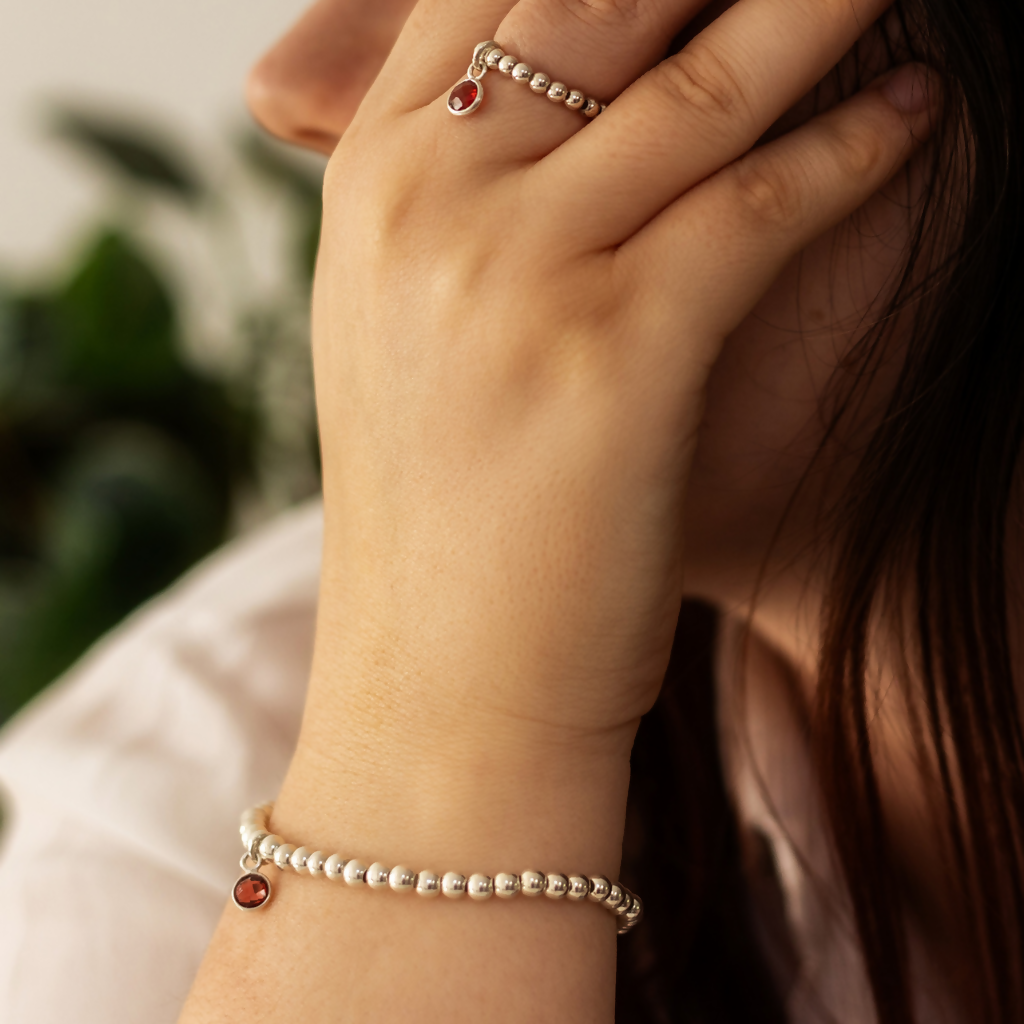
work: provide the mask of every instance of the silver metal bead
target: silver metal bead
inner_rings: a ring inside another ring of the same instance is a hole
[[[391,869],[388,879],[388,883],[394,892],[411,892],[415,884],[416,878],[415,872],[403,866],[399,865]]]
[[[356,887],[364,884],[367,870],[366,866],[357,860],[353,859],[346,862],[343,871],[344,880],[348,886]]]
[[[262,825],[254,824],[246,824],[239,827],[239,832],[243,847],[248,849],[254,836],[260,832],[266,830]]]
[[[536,93],[546,93],[551,84],[551,79],[546,73],[540,72],[536,72],[532,77],[529,83],[530,89]]]
[[[610,891],[603,904],[608,910],[613,911],[623,902],[626,897],[625,891],[622,886],[617,883],[613,883],[610,887]]]
[[[530,870],[522,873],[520,877],[521,889],[522,893],[527,896],[537,896],[544,892],[546,881],[544,874],[539,872]]]
[[[624,899],[614,910],[615,915],[621,917],[628,913],[631,907],[635,897],[629,890],[624,890]]]
[[[487,67],[492,70],[497,69],[500,61],[505,56],[504,51],[498,47],[494,47],[485,53],[484,62]]]
[[[518,875],[510,873],[499,873],[494,877],[493,886],[494,894],[501,898],[508,899],[513,897],[519,893],[521,885],[520,880]]]
[[[441,891],[441,880],[439,876],[432,872],[426,871],[420,871],[416,877],[416,890],[417,894],[425,898],[431,898],[439,896]]]
[[[492,878],[484,874],[476,873],[469,877],[466,888],[467,892],[471,899],[479,901],[487,900],[493,895],[494,887]]]
[[[273,860],[276,866],[282,871],[290,866],[290,859],[296,848],[291,844],[283,843],[278,846],[273,855]]]
[[[339,881],[344,877],[345,861],[339,854],[332,854],[326,860],[323,865],[323,872],[325,877],[331,881]]]
[[[289,859],[290,866],[298,873],[303,872],[306,868],[308,858],[311,852],[304,846],[300,846],[293,851]]]
[[[276,851],[284,842],[283,838],[275,834],[270,834],[261,841],[259,848],[260,855],[266,860],[274,859]]]
[[[256,807],[245,810],[241,815],[240,822],[240,826],[251,825],[259,825],[263,828],[266,824],[266,812],[261,808]]]
[[[611,884],[608,879],[602,876],[595,876],[590,879],[590,884],[588,896],[588,900],[599,903],[604,901],[608,897],[611,888]]]
[[[568,94],[564,101],[566,106],[570,109],[575,110],[579,110],[585,104],[586,98],[584,94],[578,90],[573,89]]]
[[[565,875],[557,874],[549,874],[546,879],[545,894],[548,898],[555,899],[561,899],[565,897],[568,890],[568,880]]]
[[[460,898],[465,894],[467,881],[465,877],[455,872],[450,871],[444,875],[441,882],[443,895],[454,900]]]
[[[514,68],[519,62],[517,58],[510,54],[506,54],[498,61],[497,70],[503,74],[510,75]]]
[[[547,91],[547,97],[553,102],[564,102],[569,92],[568,88],[564,83],[558,82],[552,82]]]
[[[624,916],[626,927],[632,928],[639,924],[643,917],[643,904],[639,897],[634,895],[629,909]]]
[[[366,870],[365,877],[365,882],[372,888],[377,889],[386,888],[389,884],[389,870],[386,866],[379,862],[375,862]]]
[[[242,843],[247,851],[257,850],[264,839],[270,835],[269,831],[265,828],[253,827],[247,827],[247,829],[242,835]]]
[[[598,101],[591,97],[587,97],[580,111],[587,117],[591,118],[595,117],[601,110],[601,105]]]
[[[513,80],[524,83],[528,83],[533,76],[533,70],[527,63],[519,62],[513,68],[511,74]]]
[[[306,862],[306,868],[312,877],[318,877],[324,874],[324,868],[326,859],[322,851],[315,851],[308,856]]]
[[[581,901],[586,899],[589,894],[589,879],[584,876],[569,876],[568,881],[567,898],[574,901]]]

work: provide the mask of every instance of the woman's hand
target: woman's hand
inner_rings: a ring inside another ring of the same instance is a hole
[[[271,823],[277,832],[323,849],[437,870],[617,872],[630,749],[637,719],[655,698],[669,652],[681,592],[682,508],[707,377],[723,343],[792,255],[858,207],[894,174],[929,130],[926,79],[910,67],[773,142],[751,149],[770,125],[829,70],[882,11],[886,0],[740,0],[675,56],[654,64],[700,5],[668,0],[471,0],[421,0],[330,163],[314,307],[314,353],[324,462],[326,534],[317,648],[302,738]],[[184,1019],[274,1019],[301,1011],[304,1020],[610,1021],[615,982],[613,922],[597,907],[522,900],[471,906],[361,893],[282,876],[268,912],[244,917],[227,911]],[[450,118],[444,106],[477,41],[490,37],[537,69],[612,104],[592,123],[494,72],[486,75],[484,105],[470,117]]]
[[[324,235],[316,284],[314,338],[328,521],[322,672],[345,694],[368,687],[423,723],[452,714],[486,732],[497,722],[523,721],[571,735],[630,731],[655,695],[667,658],[680,595],[681,509],[707,374],[723,342],[793,254],[861,204],[899,168],[928,129],[925,79],[911,66],[771,144],[750,150],[767,128],[834,65],[885,5],[877,0],[742,0],[674,56],[647,70],[694,10],[667,2],[560,4],[521,0],[493,34],[505,48],[553,76],[613,102],[592,124],[494,71],[484,79],[485,104],[469,118],[451,118],[444,109],[449,86],[508,4],[423,0],[327,169]]]

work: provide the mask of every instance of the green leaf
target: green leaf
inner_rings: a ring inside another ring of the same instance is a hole
[[[153,131],[125,120],[63,107],[52,118],[51,126],[57,136],[75,145],[133,182],[168,193],[177,198],[191,202],[200,198],[204,191],[202,182],[173,144]]]

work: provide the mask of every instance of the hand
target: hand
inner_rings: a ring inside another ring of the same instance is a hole
[[[314,341],[327,505],[325,636],[320,662],[341,685],[399,694],[422,725],[437,708],[458,707],[476,723],[526,719],[547,729],[627,735],[655,695],[666,662],[681,589],[681,509],[707,375],[724,341],[795,252],[854,210],[883,185],[926,135],[930,118],[921,69],[909,68],[779,139],[751,151],[756,140],[846,52],[885,3],[747,0],[730,9],[675,56],[649,67],[692,11],[675,4],[557,5],[521,0],[493,35],[505,48],[592,96],[617,98],[592,124],[493,72],[485,78],[486,104],[469,118],[451,119],[444,110],[447,93],[480,38],[506,13],[507,3],[425,3],[416,9],[327,170],[323,239],[314,306]]]

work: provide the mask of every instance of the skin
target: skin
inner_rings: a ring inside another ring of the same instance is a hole
[[[896,175],[927,137],[938,97],[923,68],[909,67],[812,119],[809,93],[884,11],[884,0],[743,0],[723,13],[684,1],[423,0],[411,13],[407,1],[321,0],[254,70],[248,96],[258,118],[279,136],[332,154],[325,181],[325,222],[314,296],[313,348],[324,459],[325,557],[315,656],[302,736],[274,813],[273,829],[317,848],[443,871],[574,870],[617,877],[631,742],[664,674],[680,598],[695,594],[745,616],[777,525],[820,440],[822,395],[840,360],[881,303],[906,241],[908,177]],[[615,923],[599,908],[520,899],[471,905],[312,885],[293,876],[276,878],[274,903],[256,915],[227,909],[180,1020],[429,1021],[611,1021],[614,989]],[[886,375],[788,516],[752,619],[754,643],[768,652],[752,683],[781,701],[792,677],[813,693],[813,644],[827,552],[807,550],[817,512],[841,487],[848,468],[838,452],[857,443],[885,390]],[[591,95],[619,98],[592,124],[490,73],[484,106],[470,118],[449,118],[443,105],[476,40],[490,37]],[[689,43],[659,65],[671,41],[689,23]],[[898,724],[887,732],[895,763],[904,746]],[[921,802],[894,784],[889,805]]]

